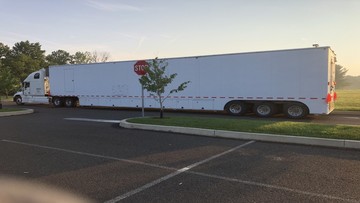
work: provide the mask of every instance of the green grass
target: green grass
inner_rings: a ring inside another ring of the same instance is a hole
[[[345,111],[360,111],[360,89],[356,90],[337,90],[337,99],[335,102],[335,108],[336,110]]]
[[[128,122],[135,123],[151,124],[156,125],[174,126],[189,127],[210,129],[219,130],[225,130],[241,132],[263,133],[272,134],[290,135],[299,136],[314,137],[338,139],[360,140],[360,126],[332,125],[317,124],[301,122],[280,121],[282,122],[267,121],[243,120],[237,119],[211,118],[176,117],[161,119],[157,118],[137,118],[129,119]]]
[[[19,111],[24,109],[18,109],[10,108],[6,108],[2,107],[4,108],[0,109],[0,112],[6,112]]]
[[[5,102],[3,101],[12,101],[12,96],[8,96],[8,98],[5,97],[7,96],[0,96],[1,98],[0,97],[1,101]]]

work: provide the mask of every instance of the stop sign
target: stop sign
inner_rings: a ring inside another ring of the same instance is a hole
[[[149,65],[146,61],[142,60],[138,61],[134,64],[134,72],[139,75],[145,75],[146,73],[146,72],[145,68],[149,67]]]

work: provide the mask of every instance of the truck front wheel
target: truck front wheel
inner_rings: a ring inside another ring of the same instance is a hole
[[[52,100],[54,107],[59,107],[63,106],[63,99],[59,97],[54,97]]]
[[[284,113],[288,118],[297,119],[303,118],[307,116],[309,112],[308,108],[304,104],[298,103],[287,103],[289,104],[285,104],[284,107],[283,111]]]
[[[225,108],[226,112],[232,115],[242,115],[246,113],[247,112],[247,108],[245,103],[240,101],[232,101],[227,104],[226,104]]]
[[[16,96],[14,100],[15,101],[17,105],[23,105],[24,103],[22,101],[22,97],[20,96]]]

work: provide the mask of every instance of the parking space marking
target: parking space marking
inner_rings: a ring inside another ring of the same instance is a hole
[[[199,172],[189,171],[187,173],[201,176],[206,177],[218,179],[226,181],[233,182],[241,183],[247,185],[262,187],[290,192],[309,196],[318,197],[327,199],[332,200],[355,203],[359,203],[359,201],[351,199],[347,199],[339,197],[323,194],[316,193],[299,190],[286,187],[273,185],[257,182],[243,180],[234,178],[230,178],[221,176],[213,175]]]
[[[201,161],[195,163],[183,168],[176,171],[170,174],[153,181],[138,188],[121,195],[105,202],[106,203],[115,203],[120,201],[140,192],[145,190],[162,182],[185,172],[186,172],[191,169],[202,164],[210,161],[217,158],[225,155],[239,149],[244,147],[253,143],[255,143],[255,141],[250,141],[246,143],[233,148],[224,152],[215,155]]]
[[[96,119],[80,118],[64,118],[64,120],[77,121],[95,122],[110,123],[120,123],[120,120],[112,120],[100,119]]]
[[[358,119],[359,121],[360,117],[344,117],[342,118],[349,119]]]
[[[110,203],[117,202],[128,197],[160,183],[182,173],[197,175],[205,177],[212,178],[249,185],[279,190],[305,195],[323,198],[333,200],[355,203],[359,203],[359,201],[351,199],[347,199],[339,197],[329,195],[310,192],[289,188],[285,187],[250,181],[220,176],[203,173],[199,172],[191,171],[189,170],[204,163],[229,153],[246,146],[255,142],[256,141],[251,141],[231,149],[222,153],[218,154],[206,159],[190,165],[181,169],[180,169],[153,164],[137,161],[95,154],[59,148],[40,145],[4,139],[0,141],[2,142],[9,143],[27,146],[52,150],[63,152],[70,153],[92,157],[112,160],[117,161],[121,161],[126,163],[135,164],[146,166],[174,171],[174,172],[158,179],[134,190],[119,196],[113,199],[105,202]]]
[[[75,154],[93,157],[98,158],[106,159],[111,160],[120,161],[132,164],[136,164],[146,166],[158,168],[163,169],[175,171],[173,170],[179,170],[176,168],[168,167],[155,164],[152,164],[138,161],[126,159],[123,159],[115,157],[101,155],[83,152],[59,148],[46,146],[21,142],[9,140],[6,140],[4,139],[0,141],[3,142],[21,145],[33,147],[46,149]]]

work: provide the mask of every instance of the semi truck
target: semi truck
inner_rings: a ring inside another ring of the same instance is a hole
[[[164,104],[164,109],[218,111],[224,111],[232,115],[242,115],[252,112],[261,117],[269,117],[276,113],[282,113],[291,118],[302,118],[310,114],[328,114],[334,110],[334,102],[336,98],[335,85],[335,69],[336,55],[330,47],[313,47],[305,48],[213,55],[171,58],[165,59],[168,64],[167,74],[177,73],[175,80],[166,88],[167,92],[176,88],[181,82],[190,81],[186,89],[168,96]],[[111,62],[87,64],[51,66],[47,69],[42,69],[32,73],[24,80],[22,90],[14,95],[13,100],[20,105],[26,103],[51,103],[56,107],[66,106],[64,107],[87,106],[141,108],[143,99],[145,108],[160,108],[156,99],[150,92],[146,91],[142,94],[142,88],[138,76],[134,71],[134,65],[139,61],[122,61],[118,62]]]

